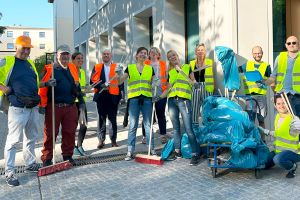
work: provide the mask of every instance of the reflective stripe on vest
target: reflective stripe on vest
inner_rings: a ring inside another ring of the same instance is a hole
[[[165,91],[167,88],[167,66],[165,61],[160,60],[159,62],[160,68],[160,72],[159,79],[160,77],[162,91]],[[150,60],[146,60],[144,63],[147,65],[151,65],[151,61]]]
[[[282,89],[286,74],[288,62],[288,52],[282,52],[279,54],[278,61],[278,69],[276,79],[276,85],[275,90],[276,92],[280,92]],[[298,55],[295,61],[293,68],[292,80],[293,82],[292,86],[294,91],[300,93],[300,55]]]
[[[244,90],[245,94],[249,94],[254,93],[265,95],[267,93],[267,89],[265,88],[261,88],[257,86],[256,82],[247,81],[245,76],[243,77],[244,85]],[[257,71],[259,71],[264,80],[268,79],[265,77],[265,73],[268,65],[270,64],[263,62],[262,62],[258,68],[255,68],[255,62],[253,61],[248,61],[246,65],[246,72]]]
[[[119,89],[118,80],[113,79],[116,77],[115,69],[117,65],[116,63],[112,63],[110,66],[109,79],[110,85],[108,87],[108,92],[113,95],[119,95]],[[103,63],[99,64],[96,64],[95,67],[95,71],[91,78],[91,81],[94,83],[100,80],[101,75],[102,71],[102,69],[104,65]],[[96,90],[94,90],[94,93],[99,92]]]
[[[207,92],[214,92],[214,83],[213,66],[213,60],[211,59],[205,58],[205,64],[206,66],[210,66],[212,67],[205,68],[205,72],[204,76],[205,80],[205,88]],[[196,60],[192,60],[191,62],[190,60],[190,65],[193,71],[195,68],[196,64]]]
[[[15,56],[6,56],[5,59],[5,65],[1,67],[0,65],[0,83],[6,86],[8,86],[7,85],[9,81],[10,76],[13,69],[13,67],[15,63]],[[36,75],[37,86],[39,87],[39,78],[38,73],[34,64],[30,59],[27,59],[27,60],[30,64]],[[3,96],[3,92],[1,90],[0,92],[0,96]]]
[[[41,102],[40,105],[41,107],[45,107],[47,106],[48,98],[48,87],[41,87],[43,88],[39,88],[39,94],[41,98]],[[42,78],[42,82],[46,82],[50,80],[52,73],[52,64],[48,64],[47,66],[46,64],[43,70],[45,73],[44,77]],[[77,69],[75,65],[71,63],[68,63],[68,67],[73,78],[75,83],[79,83],[79,79]]]
[[[277,114],[275,120],[275,133],[274,137],[275,139],[274,143],[275,149],[275,153],[280,153],[281,151],[288,150],[292,151],[298,154],[300,154],[300,150],[299,135],[295,137],[289,134],[291,121],[292,121],[292,117],[289,115],[283,119],[279,129],[277,128],[278,126],[278,121],[281,115]]]
[[[128,81],[128,99],[142,95],[148,97],[152,97],[152,90],[151,79],[153,75],[152,70],[153,70],[152,67],[148,65],[144,65],[144,67],[141,75],[137,69],[136,64],[129,64],[128,67],[129,78]]]
[[[187,79],[179,72],[177,72],[175,68],[169,71],[169,82],[172,86],[171,90],[169,93],[168,98],[177,96],[182,98],[191,99],[192,93],[192,88]],[[182,71],[189,77],[190,67],[188,64],[184,64],[182,67]]]

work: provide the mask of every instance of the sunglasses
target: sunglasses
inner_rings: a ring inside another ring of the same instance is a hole
[[[291,44],[295,45],[298,43],[296,42],[288,42],[286,43],[289,47]]]

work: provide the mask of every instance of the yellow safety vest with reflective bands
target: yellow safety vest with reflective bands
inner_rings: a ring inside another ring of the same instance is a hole
[[[190,67],[190,65],[186,64],[185,63],[182,67],[182,72],[176,72],[178,71],[174,68],[169,71],[169,82],[172,86],[171,90],[168,96],[169,98],[179,96],[177,97],[185,98],[190,100],[192,95],[192,87],[191,85],[185,76],[180,73],[182,73],[186,74],[187,77],[189,77]]]
[[[282,90],[286,74],[288,62],[288,52],[282,52],[279,54],[278,61],[278,68],[276,80],[276,84],[275,91],[278,92]],[[293,67],[292,80],[293,81],[292,86],[293,90],[297,92],[298,93],[300,93],[300,55],[298,54]]]
[[[128,81],[128,99],[142,95],[148,97],[152,97],[152,87],[151,80],[153,75],[153,71],[152,67],[148,65],[144,65],[144,67],[141,75],[137,69],[136,64],[129,64],[128,67],[129,78]]]
[[[244,75],[243,82],[244,80],[244,90],[245,94],[249,94],[254,93],[264,95],[267,93],[267,89],[265,88],[261,88],[257,86],[256,82],[248,81],[247,80]],[[265,74],[267,67],[270,64],[263,62],[259,64],[261,65],[257,68],[255,68],[255,62],[253,61],[248,61],[246,65],[246,72],[257,71],[259,71],[264,80],[268,79],[267,78],[266,76],[265,78]]]
[[[294,152],[298,154],[300,154],[300,148],[299,139],[299,135],[298,135],[295,137],[290,135],[289,130],[290,132],[290,126],[292,119],[291,115],[289,115],[283,119],[282,123],[281,123],[279,129],[278,126],[278,121],[281,115],[277,114],[275,120],[275,136],[274,134],[275,139],[274,144],[275,148],[275,152],[276,154],[281,152],[285,150],[289,150]]]
[[[210,66],[212,67],[205,68],[205,72],[204,76],[205,80],[205,88],[207,92],[214,92],[214,83],[213,66],[213,60],[211,59],[206,58],[205,60],[205,64],[206,66]],[[191,62],[190,60],[190,65],[193,71],[195,68],[196,64],[196,60],[192,60]]]

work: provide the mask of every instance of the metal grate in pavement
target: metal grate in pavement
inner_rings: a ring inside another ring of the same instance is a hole
[[[124,160],[126,153],[122,153],[124,154],[118,154],[99,156],[93,156],[79,157],[74,159],[75,163],[76,163],[75,166],[81,166],[100,163],[114,162],[122,160]],[[22,166],[16,166],[16,172],[17,174],[26,172],[25,171],[25,167],[24,165]],[[5,173],[5,168],[0,168],[0,175],[4,175]],[[136,153],[140,153],[144,154],[148,152],[138,152]],[[56,162],[62,162],[62,160],[60,160]]]

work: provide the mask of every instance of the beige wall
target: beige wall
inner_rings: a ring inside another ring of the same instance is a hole
[[[7,27],[6,32],[2,35],[0,39],[2,42],[0,45],[0,51],[15,51],[15,49],[7,49],[7,43],[15,43],[16,38],[21,35],[23,35],[24,30],[25,31],[29,32],[29,35],[32,41],[32,45],[34,46],[31,50],[30,58],[33,60],[37,57],[43,55],[47,52],[53,52],[54,47],[53,36],[53,29],[43,28],[20,27]],[[14,55],[14,53],[0,53],[0,59],[2,56],[2,58],[7,55]],[[7,31],[13,31],[13,37],[6,37],[7,35]],[[39,36],[39,32],[45,32],[45,36],[44,38],[40,38]],[[40,44],[45,44],[45,49],[40,49]]]
[[[251,52],[252,47],[256,45],[262,46],[264,53],[263,60],[270,63],[272,67],[273,56],[272,55],[273,51],[272,40],[273,42],[272,31],[273,30],[272,23],[272,2],[269,0],[216,0],[213,1],[209,0],[199,0],[199,21],[200,31],[199,36],[202,42],[203,42],[207,45],[209,57],[214,58],[215,62],[215,67],[217,87],[224,91],[223,82],[223,75],[222,68],[216,57],[212,51],[214,50],[215,46],[226,46],[233,49],[237,56],[238,65],[243,64],[248,59],[252,59]],[[268,126],[270,126],[269,122],[274,120],[273,107],[270,100],[272,93],[268,92],[268,100],[269,114],[266,121]],[[243,85],[240,90],[239,94],[243,95]]]

